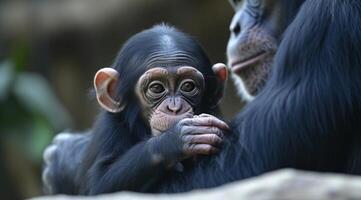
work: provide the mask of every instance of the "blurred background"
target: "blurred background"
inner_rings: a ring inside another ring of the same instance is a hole
[[[228,29],[233,11],[227,0],[84,0],[0,0],[0,199],[20,199],[42,195],[41,178],[42,152],[56,133],[64,130],[75,131],[84,131],[90,128],[99,110],[94,99],[89,93],[92,86],[92,79],[98,68],[110,66],[119,48],[130,36],[157,23],[167,22],[196,37],[203,46],[213,62],[226,62],[226,46],[229,33]],[[224,115],[227,120],[240,109],[240,100],[237,98],[232,84],[228,84],[227,90],[221,106]]]

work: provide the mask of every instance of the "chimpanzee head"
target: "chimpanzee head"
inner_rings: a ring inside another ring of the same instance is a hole
[[[95,76],[94,83],[97,95],[97,100],[102,107],[109,112],[116,113],[131,111],[133,115],[141,113],[146,122],[148,122],[152,130],[153,135],[159,134],[181,119],[202,113],[211,113],[215,111],[218,103],[223,94],[224,83],[227,78],[227,71],[224,64],[217,64],[212,67],[209,59],[201,47],[194,39],[172,27],[165,25],[157,25],[157,26],[141,32],[130,38],[123,46],[118,55],[112,68],[104,68],[99,70]]]
[[[258,94],[265,84],[270,74],[274,56],[276,52],[284,31],[293,19],[304,0],[229,0],[235,12],[234,16],[230,25],[230,36],[227,47],[228,65],[233,73],[232,77],[241,96],[246,100],[252,100],[254,96]]]

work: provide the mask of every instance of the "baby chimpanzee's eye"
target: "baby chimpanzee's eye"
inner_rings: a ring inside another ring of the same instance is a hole
[[[151,84],[148,88],[151,92],[156,93],[162,93],[165,89],[163,85],[159,83],[153,83],[155,84]]]
[[[181,90],[185,92],[190,92],[194,90],[195,88],[195,84],[193,82],[189,81],[185,82],[184,82],[181,87]]]

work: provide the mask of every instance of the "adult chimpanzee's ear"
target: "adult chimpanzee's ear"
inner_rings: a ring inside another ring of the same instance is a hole
[[[115,69],[111,68],[101,68],[96,74],[94,78],[94,87],[96,91],[96,95],[98,103],[106,110],[110,112],[115,113],[122,111],[124,107],[123,103],[119,100],[115,100],[116,94],[116,86],[119,79],[119,75],[117,71]]]
[[[217,98],[217,105],[219,101],[223,96],[225,88],[225,85],[228,78],[228,73],[226,65],[222,63],[216,63],[218,64],[214,64],[212,67],[213,72],[216,74],[218,80],[216,93],[215,98]]]

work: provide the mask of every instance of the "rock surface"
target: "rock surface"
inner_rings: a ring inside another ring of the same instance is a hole
[[[173,194],[146,194],[127,192],[122,192],[91,197],[67,196],[62,195],[56,196],[46,196],[33,198],[33,200],[61,200],[65,199],[78,200],[83,199],[110,200],[114,199],[121,200],[185,200],[237,200],[241,199],[254,200],[273,200],[296,199],[319,200],[361,199],[361,177],[336,174],[307,172],[288,169],[284,169],[259,176],[254,178],[228,184],[214,189],[196,190],[187,193]]]

